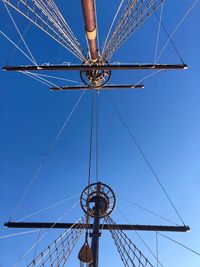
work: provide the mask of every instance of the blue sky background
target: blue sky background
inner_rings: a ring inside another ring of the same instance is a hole
[[[200,7],[198,3],[174,36],[173,39],[184,60],[189,66],[189,70],[163,72],[146,80],[144,90],[111,91],[110,95],[139,142],[187,225],[191,226],[191,231],[185,234],[179,233],[165,234],[200,252],[199,208],[200,198],[200,126],[199,55],[200,39],[199,29],[200,17]],[[62,125],[82,92],[51,92],[46,86],[19,73],[8,73],[1,71],[0,126],[0,166],[1,182],[0,193],[1,217],[1,236],[22,231],[13,229],[4,229],[3,222],[8,221],[20,198]],[[120,196],[139,204],[179,224],[181,223],[121,122],[102,91],[99,95],[100,125],[99,179],[111,186],[117,195],[117,206],[133,224],[166,224],[166,222],[150,215],[121,200]],[[88,171],[89,131],[91,92],[86,92],[68,125],[47,160],[38,177],[14,218],[16,220],[48,205],[81,192],[87,183]],[[156,17],[152,16],[113,57],[112,62],[153,62],[154,57],[158,23]],[[65,62],[80,63],[77,59],[62,48],[32,24],[24,37],[38,63],[61,63]],[[200,257],[159,236],[159,258],[165,267],[200,267]],[[37,240],[38,232],[33,234],[4,239],[0,239],[0,267],[10,267]],[[86,47],[80,1],[76,0],[64,2],[60,0],[56,2],[86,51]],[[163,12],[163,21],[170,34],[193,1],[187,0],[166,1]],[[100,43],[102,44],[120,1],[104,1],[97,1],[98,22]],[[100,243],[100,266],[123,266],[108,233],[103,233]],[[0,41],[0,65],[4,66],[9,60],[9,65],[30,64],[26,58],[18,51],[10,58],[14,48],[2,35]],[[78,200],[78,197],[28,220],[32,221],[55,221]],[[149,71],[135,72],[128,71],[120,72],[115,71],[112,75],[110,83],[135,83],[150,73]],[[20,39],[1,2],[0,29],[16,42]],[[160,63],[181,63],[170,43],[160,59]],[[138,246],[155,266],[156,262],[134,232],[128,232],[134,243]],[[38,246],[39,251],[53,241],[62,231],[53,229]],[[76,220],[83,214],[78,204],[63,221],[71,222]],[[155,233],[144,233],[139,233],[155,253]],[[54,73],[50,74],[81,82],[78,72],[64,73]],[[71,256],[67,266],[78,266],[77,254],[82,244],[80,241]],[[26,20],[11,10],[22,33],[27,26]],[[116,208],[112,215],[116,222],[126,223]],[[159,52],[167,39],[165,33],[160,31]],[[34,250],[18,266],[26,266],[33,258]],[[95,181],[95,165],[93,160],[92,173],[92,181]],[[59,85],[65,85],[62,81]]]

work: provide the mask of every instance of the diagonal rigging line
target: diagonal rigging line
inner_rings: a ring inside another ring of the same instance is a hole
[[[139,144],[137,140],[131,131],[126,122],[123,118],[113,101],[108,93],[108,92],[105,91],[106,95],[113,107],[115,111],[119,117],[130,136],[133,141],[138,149],[144,160],[147,164],[152,173],[160,186],[162,189],[164,193],[174,209],[177,215],[183,224],[184,226],[185,224],[183,220],[173,202],[171,198],[164,187],[155,171],[147,157],[143,151],[140,144]]]
[[[130,204],[134,205],[136,207],[149,213],[164,220],[173,224],[177,226],[179,225],[174,222],[156,213],[155,212],[145,208],[140,205],[137,204],[122,197],[118,195],[117,195],[120,199],[125,201]]]
[[[198,2],[200,0],[195,0],[192,4],[188,9],[180,21],[174,29],[174,30],[170,35],[168,39],[160,52],[157,58],[157,62],[155,63],[157,63],[161,56],[163,52],[167,46],[171,39],[178,29],[182,24],[185,19],[195,6]]]
[[[38,66],[37,65],[37,63],[30,50],[25,40],[24,39],[24,38],[19,29],[12,15],[4,1],[2,0],[3,4],[4,4],[5,8],[7,11],[7,12],[11,19],[20,37],[24,44],[32,59],[34,63],[34,65]]]
[[[164,4],[164,0],[163,0],[160,12],[160,16],[158,26],[157,36],[156,41],[155,51],[154,60],[154,64],[156,61],[158,49],[159,39],[160,35],[160,31],[162,20],[163,12]]]
[[[14,56],[17,50],[17,47],[14,47],[13,51],[7,61],[5,65],[8,65],[10,61]],[[31,24],[31,21],[30,21],[27,26],[23,33],[22,34],[23,38],[24,38]],[[19,46],[22,40],[21,36],[18,42],[17,41],[17,46]]]
[[[12,40],[5,34],[7,33],[4,33],[4,32],[0,30],[0,33],[11,43],[26,57],[35,65],[35,63],[22,49]]]
[[[11,234],[2,236],[0,236],[0,239],[3,239],[16,236],[28,234],[38,232],[40,232],[40,230],[32,230],[28,231],[25,231]]]
[[[173,239],[165,235],[160,233],[159,231],[158,233],[159,235],[166,238],[167,239],[168,239],[173,242],[181,246],[190,251],[199,256],[200,256],[200,253],[188,247]]]
[[[149,251],[152,255],[157,261],[160,265],[162,267],[164,267],[163,264],[162,264],[154,253],[144,240],[138,232],[138,231],[135,230],[133,226],[132,228],[138,237],[145,246]],[[127,218],[122,212],[121,209],[120,211],[118,207],[117,209],[120,214],[128,224],[130,224],[129,220]]]
[[[55,1],[49,0],[40,1],[36,0],[33,1],[29,0],[3,0],[5,3],[13,8],[19,13],[25,17],[34,24],[55,40],[80,59],[85,60],[80,44],[67,23],[63,17],[61,13],[54,2]]]
[[[124,1],[125,0],[121,0],[120,4],[117,10],[112,22],[106,37],[103,44],[102,53],[103,55],[106,46],[107,44],[108,38],[109,36],[115,21],[121,9],[122,5]]]
[[[76,207],[78,205],[79,201],[77,202],[69,209],[58,219],[57,220],[43,235],[41,235],[39,239],[35,242],[34,243],[21,257],[17,260],[13,267],[14,267],[18,266],[20,262],[24,259],[24,257],[30,253],[39,243],[53,228],[56,224],[62,220],[66,215],[70,213],[72,209]],[[73,224],[68,230],[69,231],[79,220]]]
[[[68,124],[72,115],[76,109],[83,96],[85,92],[85,90],[84,90],[79,97],[70,113],[67,117],[63,125],[59,131],[55,139],[49,147],[47,151],[35,173],[30,181],[30,182],[27,187],[24,193],[19,200],[17,204],[15,209],[12,214],[10,220],[11,222],[11,220],[18,210],[22,203],[24,199],[30,190],[31,187],[38,176],[39,175],[42,168],[46,162],[49,155],[52,150],[57,143],[57,142],[59,138],[63,132],[63,131]]]
[[[172,38],[170,38],[170,35],[162,20],[161,21],[161,25],[166,34],[170,41],[174,49],[182,63],[184,64],[184,62],[180,54],[180,53],[175,45],[175,44]],[[159,18],[156,12],[155,11],[155,15],[158,20]]]
[[[52,204],[47,206],[48,207],[43,208],[31,213],[32,214],[29,214],[20,219],[17,220],[17,222],[19,222],[23,221],[23,220],[34,216],[35,215],[39,214],[40,213],[48,210],[55,207],[68,201],[77,197],[78,196],[80,196],[80,193],[76,194],[70,197],[63,199]]]

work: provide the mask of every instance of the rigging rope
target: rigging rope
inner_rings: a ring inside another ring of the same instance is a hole
[[[163,52],[172,38],[173,36],[181,25],[185,19],[195,6],[199,0],[195,0],[186,12],[182,18],[173,31],[170,35],[168,39],[163,47],[160,52],[157,58],[157,62],[156,63],[158,62]]]
[[[98,104],[99,100],[99,92],[97,89],[96,94],[96,182],[98,182],[99,178],[99,102]]]
[[[179,226],[179,225],[172,221],[156,213],[155,212],[145,208],[140,205],[126,199],[118,195],[117,195],[119,198],[127,202],[128,203],[129,203],[140,209],[145,211],[157,217],[173,224],[177,226]]]
[[[53,0],[47,0],[41,1],[37,0],[33,1],[29,0],[3,0],[5,4],[10,6],[42,30],[56,41],[81,60],[83,61],[86,59],[81,48],[80,44],[62,15],[60,11],[56,5]]]
[[[38,66],[37,65],[37,63],[30,50],[26,42],[23,37],[23,36],[20,31],[12,15],[4,1],[2,0],[3,3],[7,12],[13,23],[20,37],[24,44],[32,59],[34,63],[34,65]]]
[[[67,126],[70,119],[77,107],[83,96],[85,92],[85,90],[84,90],[79,97],[75,104],[70,113],[67,117],[63,125],[56,136],[55,140],[52,142],[47,151],[40,164],[27,187],[23,195],[22,195],[17,203],[16,207],[11,216],[10,221],[16,213],[21,205],[24,199],[27,195],[30,190],[30,189],[38,176],[39,175],[42,168],[46,162],[49,155],[52,150],[57,143],[66,126]]]
[[[120,11],[123,4],[124,0],[121,0],[120,4],[117,10],[112,22],[106,37],[103,43],[102,54],[104,53],[105,48],[107,44],[108,38],[110,34],[115,21]]]
[[[35,65],[35,63],[22,49],[13,41],[2,31],[0,29],[0,33],[11,43],[26,57],[27,58]]]
[[[90,195],[90,191],[91,177],[91,173],[92,157],[92,151],[93,135],[93,125],[94,109],[94,102],[95,90],[93,90],[92,95],[91,111],[90,128],[90,133],[89,150],[89,154],[88,171],[88,196]],[[89,228],[89,203],[87,203],[87,208],[86,225],[86,242],[88,238]]]
[[[80,238],[83,231],[85,227],[86,218],[83,216],[75,223],[61,235],[55,240],[32,261],[27,267],[35,266],[39,266],[43,267],[48,266],[54,267],[61,266],[65,266],[64,265],[69,257],[77,242]],[[79,229],[73,228],[73,227],[77,225],[81,225]]]
[[[118,48],[122,46],[122,45],[141,25],[155,12],[158,7],[162,4],[163,0],[127,0],[127,4],[126,4],[123,12],[122,13],[121,17],[118,22],[106,46],[102,57],[109,61]]]
[[[172,45],[174,49],[182,63],[183,64],[185,64],[180,54],[180,53],[175,45],[174,41],[173,41],[171,37],[170,39],[170,35],[164,24],[162,20],[161,21],[161,25],[167,36],[169,38]],[[155,11],[156,18],[159,19],[157,14]]]
[[[160,34],[160,30],[162,21],[163,12],[164,4],[164,0],[163,1],[163,2],[161,6],[160,15],[158,26],[157,38],[156,39],[155,53],[154,58],[154,64],[155,64],[157,56],[158,48]]]
[[[107,224],[108,224],[110,233],[111,233],[113,239],[119,253],[122,261],[125,267],[132,267],[130,266],[137,267],[154,267],[142,253],[132,242],[127,236],[117,225],[108,215],[105,219]]]
[[[154,258],[158,261],[161,267],[165,267],[163,265],[158,259],[151,249],[140,235],[138,232],[138,231],[135,230],[133,226],[132,228],[138,237],[145,246],[149,251]],[[127,218],[119,209],[118,207],[117,209],[120,214],[129,225],[130,223]]]
[[[41,241],[53,228],[56,224],[62,220],[66,215],[70,213],[72,209],[76,207],[79,203],[79,201],[77,202],[69,209],[65,212],[63,216],[62,216],[49,228],[47,232],[46,232],[42,235],[40,237],[31,247],[31,248],[28,249],[16,262],[13,267],[14,267],[18,266],[21,262]],[[73,226],[72,224],[71,228],[68,229],[68,232]],[[77,220],[76,224],[78,222]]]
[[[23,217],[23,218],[17,220],[17,222],[20,222],[24,220],[25,219],[27,219],[33,217],[33,216],[45,211],[46,211],[57,206],[66,202],[77,197],[78,196],[80,196],[80,194],[76,194],[72,196],[56,202],[50,205],[49,205],[46,207],[32,213]]]
[[[0,236],[0,239],[3,239],[16,236],[21,235],[32,233],[35,233],[41,231],[39,230],[32,230],[30,231],[25,231],[11,234],[2,236]]]
[[[199,256],[200,256],[200,253],[188,247],[173,239],[165,235],[160,233],[159,231],[158,233],[159,235],[177,244],[190,251]]]
[[[145,162],[147,163],[147,165],[163,191],[166,197],[171,204],[174,210],[179,218],[183,224],[184,226],[185,224],[176,207],[171,198],[164,187],[154,169],[150,163],[149,159],[147,157],[142,149],[141,145],[139,143],[128,126],[126,122],[123,118],[121,114],[117,108],[109,94],[105,91],[108,98],[114,109],[116,113],[120,119],[122,123],[126,129],[134,143],[138,149]]]

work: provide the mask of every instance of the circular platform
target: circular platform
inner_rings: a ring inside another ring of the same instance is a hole
[[[110,78],[111,74],[111,70],[87,70],[83,71],[80,71],[80,75],[81,79],[85,85],[86,84],[88,87],[92,88],[91,87],[95,89],[95,88],[97,89],[107,84]],[[83,63],[83,65],[89,66],[96,65],[96,66],[100,65],[100,66],[104,65],[108,65],[108,63],[107,62],[103,60],[99,60],[98,63],[86,62]]]
[[[110,214],[114,209],[116,202],[115,194],[111,188],[105,184],[98,182],[99,183],[94,183],[89,186],[86,187],[83,191],[80,198],[80,203],[83,210],[86,214],[88,213],[90,217],[94,217],[98,212],[99,217],[102,218]]]

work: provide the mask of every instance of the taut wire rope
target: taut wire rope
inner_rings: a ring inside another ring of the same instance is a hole
[[[99,178],[99,90],[97,90],[96,93],[96,182],[98,182]]]
[[[159,266],[158,255],[159,251],[158,250],[158,233],[156,230],[156,254],[157,260],[156,264],[157,262],[157,267]]]
[[[167,36],[170,40],[171,43],[174,49],[182,63],[183,64],[185,64],[180,54],[180,53],[177,48],[172,38],[170,38],[170,35],[167,29],[162,20],[161,21],[161,25]],[[159,18],[156,12],[155,11],[155,15],[158,20],[159,20]]]
[[[7,35],[1,30],[0,29],[0,33],[11,43],[26,57],[27,58],[35,65],[35,63],[22,49],[12,40],[7,36],[9,35]]]
[[[16,261],[13,267],[19,266],[18,265],[24,258],[25,257],[36,247],[39,243],[53,228],[57,223],[61,221],[64,217],[70,213],[72,209],[78,205],[79,201],[77,201],[73,206],[64,213],[65,214],[58,218],[57,221],[42,235],[40,237],[22,256]],[[73,227],[76,222],[68,229],[69,230]]]
[[[163,265],[159,260],[155,254],[145,241],[138,232],[138,231],[133,228],[135,227],[132,227],[132,228],[138,237],[145,246],[149,251],[153,257],[157,260],[161,267],[165,267]],[[127,218],[118,207],[116,207],[118,211],[120,214],[128,224],[130,224],[129,220]]]
[[[179,226],[178,224],[160,215],[155,212],[145,208],[140,205],[126,199],[118,195],[116,196],[118,197],[122,200],[126,201],[128,203],[133,205],[138,208],[147,212],[155,216],[168,222],[173,224],[174,225]]]
[[[106,91],[106,96],[107,96],[114,109],[116,113],[119,117],[124,126],[138,149],[141,155],[147,164],[147,165],[151,171],[153,175],[162,189],[166,197],[171,204],[174,210],[179,218],[183,224],[184,226],[185,224],[176,207],[171,198],[164,187],[159,178],[156,172],[150,163],[150,162],[142,149],[141,145],[139,143],[128,126],[126,122],[123,118],[109,94]]]
[[[10,218],[10,222],[16,213],[21,205],[24,199],[28,193],[31,187],[38,176],[39,175],[42,168],[46,162],[47,159],[50,153],[54,147],[57,143],[63,131],[68,124],[72,115],[76,109],[83,96],[85,92],[85,90],[84,90],[79,97],[72,109],[70,113],[67,117],[63,125],[56,136],[56,137],[49,147],[39,166],[34,174],[31,179],[28,185],[27,186],[25,191],[18,201],[16,207],[13,212]]]
[[[161,7],[159,20],[158,27],[156,42],[155,51],[154,60],[154,64],[155,64],[157,56],[158,48],[160,33],[161,26],[163,13],[164,5],[164,0],[163,1]]]
[[[24,39],[24,38],[19,29],[12,15],[4,1],[2,0],[3,4],[4,4],[5,8],[6,9],[8,14],[12,21],[20,37],[24,44],[32,59],[34,63],[34,65],[38,66],[37,65],[37,63],[30,50],[25,40]]]
[[[116,12],[110,27],[106,37],[103,43],[102,54],[104,53],[105,47],[106,47],[109,36],[115,21],[120,11],[123,4],[124,0],[121,0],[120,4]]]
[[[35,215],[40,214],[40,213],[48,210],[57,206],[66,202],[79,196],[80,196],[80,192],[79,194],[76,194],[70,197],[63,199],[52,204],[47,206],[44,208],[38,210],[32,213],[27,215],[22,218],[18,219],[17,222],[20,222],[24,220],[25,219],[27,219],[33,217]]]
[[[95,90],[93,90],[92,95],[91,108],[90,125],[89,143],[89,152],[88,169],[88,198],[90,193],[91,175],[92,157],[92,153],[93,135],[93,130],[94,112],[94,106],[95,94]],[[86,225],[86,242],[88,241],[89,225],[89,203],[87,203],[87,208]]]
[[[41,230],[31,230],[29,231],[25,231],[11,234],[0,236],[0,239],[5,239],[6,238],[13,237],[17,236],[22,235],[33,233],[39,232]]]
[[[165,235],[160,233],[159,231],[158,233],[159,235],[175,243],[188,250],[199,256],[200,256],[200,252],[198,252],[192,249],[187,246],[186,246],[175,240]]]
[[[182,18],[174,29],[172,33],[170,35],[168,39],[163,47],[160,52],[157,58],[156,64],[158,62],[163,52],[167,46],[171,39],[178,29],[182,24],[183,23],[185,19],[195,6],[199,0],[195,0],[186,12]]]

